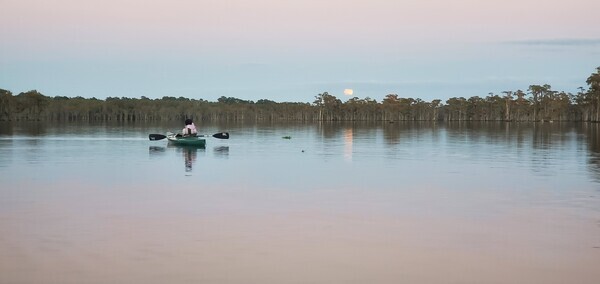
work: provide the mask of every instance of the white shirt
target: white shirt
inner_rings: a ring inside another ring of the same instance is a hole
[[[182,131],[183,135],[193,135],[197,134],[197,130],[193,122],[192,124],[188,125],[186,125],[184,129]],[[190,130],[188,133],[188,129]]]

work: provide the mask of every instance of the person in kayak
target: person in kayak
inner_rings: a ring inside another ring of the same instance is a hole
[[[185,136],[195,136],[197,135],[197,131],[196,127],[193,122],[192,119],[189,118],[185,120],[185,126],[182,131],[184,137]]]

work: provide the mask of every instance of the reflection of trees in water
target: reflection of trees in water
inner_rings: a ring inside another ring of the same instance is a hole
[[[44,136],[47,132],[47,125],[42,122],[23,122],[19,123],[5,122],[0,122],[0,135],[15,135],[38,136]]]
[[[344,156],[349,159],[353,154],[353,144],[358,143],[363,139],[367,140],[379,134],[381,122],[377,123],[369,122],[357,122],[339,121],[337,122],[320,122],[316,125],[315,130],[316,133],[322,143],[321,144],[325,153],[332,153],[338,149],[335,143],[330,143],[333,141],[343,143],[344,147]]]
[[[576,132],[576,128],[574,124],[566,123],[534,123],[533,142],[533,149],[551,149],[562,146],[568,143],[572,138],[568,133]]]
[[[24,134],[32,136],[41,136],[46,134],[47,132],[47,127],[45,123],[37,123],[33,122],[35,123],[26,123],[27,126],[22,128],[22,133],[19,134]]]
[[[5,135],[10,136],[14,135],[14,128],[12,124],[13,123],[10,123],[0,122],[0,135]]]
[[[411,122],[407,122],[401,121],[403,122],[394,123],[390,123],[386,122],[383,124],[383,137],[385,142],[389,144],[396,144],[400,142],[401,136],[401,132],[409,130]]]
[[[600,180],[600,124],[592,123],[557,123],[543,122],[539,123],[503,122],[441,122],[437,123],[425,122],[403,122],[387,123],[382,126],[385,142],[389,145],[395,145],[404,142],[433,142],[432,147],[436,147],[438,139],[442,136],[445,142],[441,144],[451,148],[467,146],[473,149],[468,151],[468,159],[478,159],[500,157],[507,159],[522,159],[531,163],[530,170],[542,175],[549,175],[560,174],[560,167],[555,163],[560,159],[556,156],[565,150],[577,151],[582,147],[586,148],[588,156],[587,162],[594,179]],[[480,152],[485,150],[490,152]]]
[[[425,121],[401,121],[391,122],[385,121],[380,125],[382,125],[384,141],[388,144],[399,144],[403,136],[403,133],[408,134],[404,136],[413,138],[428,134],[431,135],[432,139],[436,140],[439,134],[438,129],[439,122]]]
[[[600,154],[600,124],[596,123],[585,123],[583,128],[586,130],[587,137],[589,150],[593,153],[596,154]]]
[[[342,137],[346,138],[348,131],[350,131],[353,133],[352,137],[366,137],[376,135],[377,131],[381,126],[385,122],[365,122],[361,121],[357,122],[351,122],[344,121],[340,122],[319,122],[316,126],[316,130],[319,136],[324,139],[336,139]]]
[[[587,146],[589,152],[588,155],[588,162],[590,170],[593,174],[593,178],[598,181],[600,181],[600,124],[596,123],[584,123],[582,128],[586,138]]]
[[[555,156],[559,149],[565,147],[570,143],[577,142],[572,140],[573,139],[572,135],[568,135],[569,132],[573,132],[573,129],[567,124],[542,122],[540,123],[531,123],[531,129],[530,133],[531,139],[531,159],[532,165],[531,170],[545,176],[550,176],[560,174],[560,170],[551,171],[551,169],[556,169]]]
[[[8,136],[12,136],[12,128],[6,127],[6,125],[0,122],[0,169],[1,169],[12,164],[13,160],[16,156],[11,153],[15,150],[10,150],[14,147],[14,143],[12,139],[3,139],[5,135]]]
[[[465,142],[472,143],[481,139],[487,139],[482,142],[499,146],[509,151],[517,150],[515,154],[518,159],[528,157],[532,164],[531,171],[545,175],[560,174],[560,172],[548,172],[552,169],[561,170],[556,167],[556,154],[570,148],[580,148],[580,144],[587,148],[588,162],[590,173],[594,179],[600,180],[600,124],[594,123],[552,123],[548,122],[528,123],[487,123],[483,122],[480,126],[475,123],[468,127],[469,137]]]
[[[344,126],[352,125],[351,123],[339,122],[320,122],[317,127],[317,128],[320,133],[322,138],[325,139],[330,139],[339,137],[341,134],[344,128]]]
[[[315,130],[316,132],[316,136],[320,141],[320,145],[322,148],[323,152],[329,154],[338,149],[331,142],[344,137],[344,130],[353,127],[353,123],[349,122],[319,122],[316,126]]]

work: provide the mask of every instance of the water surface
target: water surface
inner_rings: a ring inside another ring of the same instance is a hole
[[[598,283],[600,277],[600,151],[599,124],[520,123],[383,123],[267,124],[199,124],[202,133],[230,132],[231,140],[208,138],[205,149],[170,146],[166,141],[148,141],[148,133],[163,133],[181,128],[179,124],[149,124],[101,125],[79,124],[47,125],[38,123],[0,124],[0,283],[438,283]]]

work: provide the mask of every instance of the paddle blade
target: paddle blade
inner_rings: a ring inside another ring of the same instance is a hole
[[[149,140],[153,141],[165,139],[167,136],[160,134],[149,134]]]
[[[229,139],[229,133],[227,132],[223,132],[221,133],[217,133],[211,136],[215,137],[213,138],[224,139]]]

